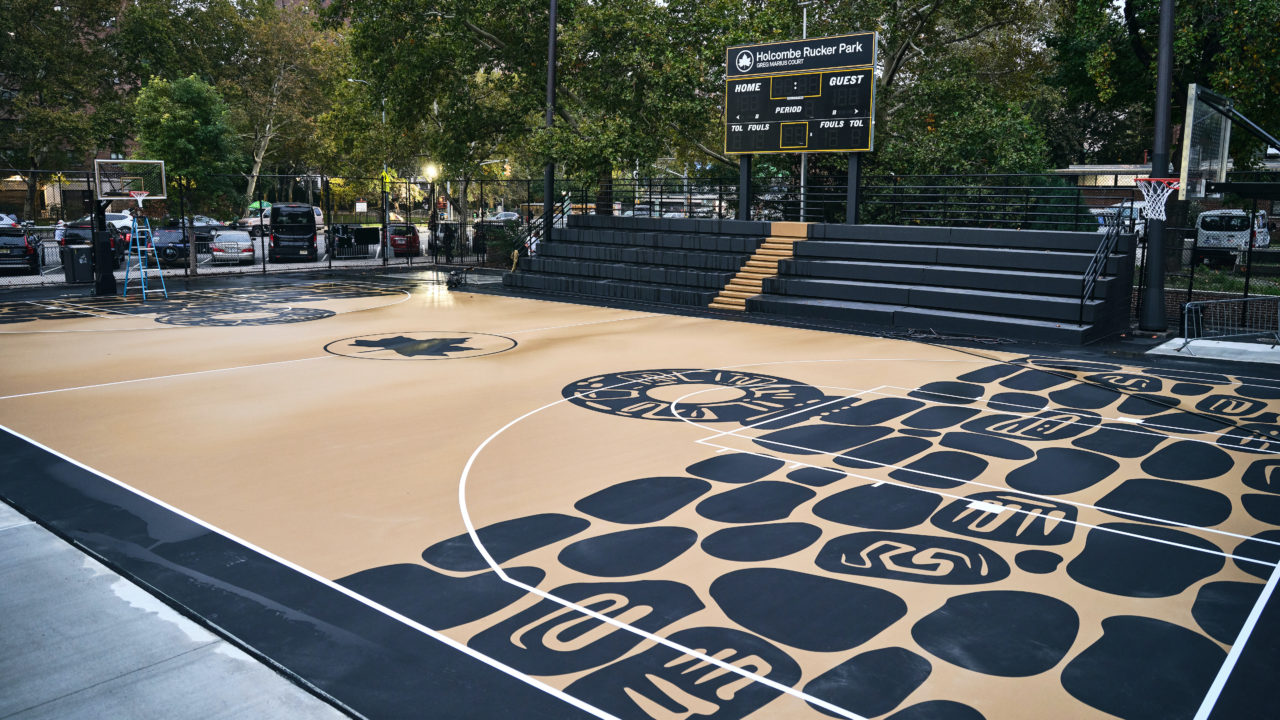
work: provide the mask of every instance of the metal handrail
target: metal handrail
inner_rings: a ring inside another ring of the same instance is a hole
[[[1117,214],[1104,216],[1104,221],[1107,229],[1085,271],[1079,309],[1078,324],[1082,326],[1086,303],[1092,296],[1098,280],[1104,271],[1107,261],[1117,245],[1123,220]]]

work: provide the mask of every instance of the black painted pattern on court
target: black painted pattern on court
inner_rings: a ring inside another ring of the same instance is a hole
[[[870,388],[856,396],[835,395],[784,377],[741,372],[654,369],[593,377],[566,386],[564,396],[581,409],[644,421],[693,419],[714,427],[708,444],[723,451],[663,476],[635,478],[600,488],[559,512],[513,518],[478,529],[479,541],[513,579],[538,587],[550,569],[519,564],[533,550],[557,547],[558,576],[569,570],[582,580],[543,590],[652,633],[680,624],[669,639],[864,716],[968,718],[1001,716],[1000,707],[982,707],[982,698],[912,700],[935,677],[1052,678],[1079,707],[1054,709],[1073,717],[1103,712],[1126,718],[1191,717],[1279,557],[1280,433],[1271,403],[1280,388],[1226,377],[1188,377],[1030,359],[993,365],[915,388]],[[371,568],[339,582],[435,628],[479,622],[469,645],[532,676],[587,672],[568,686],[572,694],[622,717],[663,717],[677,707],[715,718],[744,718],[776,697],[778,692],[660,646],[629,655],[641,640],[545,600],[508,611],[525,593],[495,577],[466,534],[430,544],[418,562]],[[662,569],[689,552],[720,560],[723,571],[710,579],[660,578]],[[647,390],[718,385],[740,391],[700,406],[693,396],[674,409]],[[820,673],[799,671],[794,651],[830,658]],[[689,507],[704,521],[693,528],[670,523],[670,517]],[[922,605],[912,587],[948,589],[945,598]],[[769,565],[783,559],[810,558],[804,572]],[[891,629],[910,643],[885,645]]]

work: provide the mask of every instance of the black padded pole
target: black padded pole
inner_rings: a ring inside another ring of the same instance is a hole
[[[740,158],[740,167],[737,220],[750,220],[751,186],[750,182],[751,170],[751,155],[742,155]]]
[[[1155,178],[1169,178],[1169,145],[1172,65],[1173,61],[1173,40],[1174,0],[1161,0],[1158,43],[1157,92],[1154,113],[1154,129],[1151,176]],[[1148,219],[1145,263],[1147,280],[1139,326],[1142,331],[1162,332],[1167,329],[1165,304],[1164,245],[1166,221],[1162,219]]]

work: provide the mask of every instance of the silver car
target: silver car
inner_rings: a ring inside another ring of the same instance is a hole
[[[229,230],[218,233],[209,245],[213,263],[217,264],[226,263],[254,263],[256,258],[255,242],[248,232],[235,230]]]

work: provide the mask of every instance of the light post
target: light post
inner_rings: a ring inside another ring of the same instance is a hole
[[[807,188],[808,153],[801,152],[801,159],[800,182],[800,202],[799,221],[803,222],[806,220]],[[807,39],[807,16],[808,6],[819,0],[803,0],[798,4],[803,8],[802,23],[802,39]]]
[[[553,128],[556,97],[556,80],[557,0],[550,0],[549,18],[548,65],[547,71],[545,125],[548,130]],[[553,205],[555,165],[554,158],[550,158],[544,169],[543,235],[543,240],[550,240],[550,230],[553,219]]]
[[[427,163],[423,169],[423,174],[428,181],[428,207],[429,217],[428,221],[429,241],[429,249],[432,254],[432,261],[436,262],[438,257],[437,230],[437,218],[435,182],[439,174],[439,167],[434,163]]]

